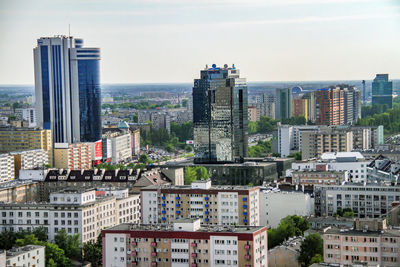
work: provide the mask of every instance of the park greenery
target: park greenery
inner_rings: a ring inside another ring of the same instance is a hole
[[[202,166],[197,166],[195,167],[185,167],[184,176],[184,181],[185,185],[189,185],[193,182],[197,180],[205,180],[209,178],[209,175],[206,168]]]
[[[309,222],[301,216],[293,215],[283,218],[277,228],[270,228],[268,231],[268,249],[270,249],[283,243],[283,242],[291,237],[298,236],[303,236],[305,230],[309,229]]]
[[[340,208],[338,208],[336,214],[335,212],[335,216],[343,217],[348,218],[353,218],[354,216],[354,211],[352,209],[348,208],[343,209],[343,210]]]
[[[82,245],[81,247],[80,234],[68,235],[65,230],[59,231],[55,236],[54,242],[49,242],[46,230],[44,227],[40,227],[32,230],[33,231],[23,230],[18,232],[10,231],[4,231],[0,233],[0,250],[8,250],[14,247],[19,247],[29,245],[39,245],[45,247],[45,267],[68,267],[72,266],[71,260],[84,261],[90,262],[94,267],[101,266],[102,252],[101,254],[102,249],[101,234],[96,242],[89,242]]]
[[[300,151],[296,151],[298,152],[295,152],[291,154],[288,155],[289,158],[293,158],[297,161],[301,160],[302,158],[302,152]]]
[[[276,128],[278,122],[281,122],[282,124],[299,125],[303,125],[307,123],[307,122],[304,116],[300,116],[289,118],[282,119],[280,120],[271,118],[266,116],[262,116],[259,121],[253,122],[249,121],[248,126],[248,130],[249,134],[264,133],[272,133]]]
[[[147,101],[141,101],[136,103],[130,102],[121,103],[109,104],[102,104],[102,109],[108,109],[108,108],[112,110],[123,109],[127,109],[131,108],[132,109],[145,110],[154,109],[162,107],[169,107],[167,106],[172,104],[168,101],[164,101],[160,103],[155,104],[150,103]]]
[[[298,260],[302,267],[307,267],[311,265],[311,264],[323,262],[323,240],[319,234],[315,233],[314,233],[307,236],[302,243],[300,249],[300,254]]]
[[[357,125],[364,126],[377,126],[382,125],[384,126],[385,134],[394,134],[400,132],[400,98],[398,97],[394,99],[393,108],[391,109],[388,108],[387,105],[367,105],[362,107],[362,118],[358,120]]]
[[[251,146],[248,149],[248,153],[249,157],[264,157],[271,153],[272,153],[272,140],[267,140],[269,141],[259,141],[257,145]]]

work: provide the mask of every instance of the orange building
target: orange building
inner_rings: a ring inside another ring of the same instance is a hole
[[[345,112],[345,108],[344,101],[345,103],[344,95],[344,91],[339,88],[324,88],[316,91],[316,124],[327,125],[340,125],[344,124]]]

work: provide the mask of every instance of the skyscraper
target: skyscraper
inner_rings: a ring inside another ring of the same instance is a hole
[[[290,118],[292,113],[292,89],[290,88],[285,88],[283,89],[276,89],[276,110],[275,115],[276,119]]]
[[[200,74],[200,79],[194,79],[193,96],[194,147],[195,151],[195,163],[229,162],[242,161],[244,157],[247,157],[248,151],[248,99],[246,79],[240,78],[239,71],[235,66],[229,67],[225,64],[223,68],[219,68],[214,63],[211,68],[206,67]]]
[[[392,81],[389,81],[388,76],[388,74],[377,74],[375,79],[373,80],[372,85],[372,105],[378,104],[385,105],[385,104],[390,108],[392,108],[392,103],[393,99],[392,94],[393,90],[393,86]]]
[[[327,88],[319,89],[315,92],[316,98],[316,124],[331,125],[339,125],[344,124],[345,105],[344,92],[345,91],[338,87],[336,88]]]
[[[83,39],[74,39],[73,37],[59,36],[55,37],[43,37],[38,39],[37,46],[34,50],[35,78],[36,113],[38,125],[46,129],[51,129],[53,134],[53,142],[58,143],[91,142],[97,141],[101,139],[101,98],[99,74],[100,48],[83,48]]]

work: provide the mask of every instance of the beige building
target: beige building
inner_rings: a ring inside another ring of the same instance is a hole
[[[54,168],[77,170],[86,170],[92,168],[92,150],[93,146],[92,143],[76,143],[72,144],[64,143],[54,143]]]
[[[297,185],[311,186],[318,185],[339,185],[349,180],[349,176],[348,171],[321,171],[315,170],[317,171],[308,170],[310,171],[292,171],[292,182]]]
[[[313,131],[302,132],[302,159],[319,158],[323,153],[330,152],[350,152],[353,148],[353,132],[344,130],[338,130],[330,128],[321,130]]]
[[[47,166],[49,163],[49,151],[46,151],[42,149],[33,149],[35,150],[20,151],[16,152],[12,152],[11,154],[14,158],[14,162],[15,172],[16,177],[19,177],[19,174],[20,170],[27,170],[31,169],[44,168],[46,164]]]
[[[382,266],[389,267],[400,266],[400,230],[396,229],[387,229],[386,224],[386,220],[378,219],[357,219],[354,224],[354,228],[348,229],[328,228],[324,230],[323,238],[324,242],[324,262],[329,263],[333,263],[343,265],[367,262],[367,266],[374,267]]]
[[[103,231],[103,267],[146,266],[159,266],[163,267],[174,266],[190,266],[194,267],[217,266],[235,266],[248,267],[253,266],[268,267],[267,227],[257,226],[250,226],[210,227],[201,225],[199,219],[181,219],[170,224],[150,225],[142,225],[122,224]]]
[[[52,137],[51,130],[45,130],[38,128],[20,128],[4,127],[0,127],[0,153],[5,153],[17,151],[23,151],[35,149],[42,149],[49,152],[49,162],[52,163]]]
[[[216,225],[228,224],[229,225],[259,225],[260,221],[260,191],[259,187],[237,186],[212,186],[210,180],[205,181],[197,181],[188,186],[165,185],[161,186],[157,185],[153,186],[149,186],[141,189],[142,209],[142,222],[146,224],[155,223],[170,223],[181,218],[200,218],[203,224]]]
[[[248,106],[248,121],[254,122],[258,121],[260,117],[259,116],[260,113],[257,112],[257,107],[255,106]]]
[[[298,258],[300,254],[300,247],[303,240],[303,237],[290,238],[290,239],[286,241],[281,245],[268,250],[268,267],[301,267],[300,263],[298,262]]]
[[[14,180],[12,181],[0,184],[0,202],[7,203],[18,203],[31,202],[35,202],[39,200],[38,192],[39,190],[39,186],[37,182],[27,181]]]
[[[14,180],[15,178],[14,162],[14,158],[12,155],[6,154],[0,154],[0,183],[2,183]]]

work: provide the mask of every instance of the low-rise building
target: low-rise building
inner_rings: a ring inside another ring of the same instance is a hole
[[[310,225],[310,229],[315,230],[322,230],[328,227],[346,228],[350,228],[352,227],[354,223],[354,219],[353,218],[339,217],[328,216],[324,217],[316,217],[312,216],[307,219]]]
[[[77,170],[86,169],[92,169],[92,153],[93,143],[75,143],[71,144],[65,143],[54,143],[54,168]]]
[[[324,245],[324,262],[329,263],[334,263],[342,265],[361,263],[367,263],[367,266],[375,267],[382,266],[392,267],[399,266],[400,260],[400,230],[396,229],[387,229],[385,220],[380,219],[368,220],[356,220],[354,224],[354,228],[349,229],[329,228],[325,230],[323,235]]]
[[[194,266],[198,267],[207,266],[268,266],[267,252],[267,227],[255,226],[220,226],[210,227],[201,225],[199,220],[186,219],[165,225],[142,225],[122,224],[103,231],[103,267],[122,266]]]
[[[304,186],[327,185],[339,185],[349,180],[348,176],[348,171],[331,171],[318,170],[314,171],[292,171],[292,182],[297,185]]]
[[[367,179],[371,181],[376,181],[380,183],[395,184],[399,183],[400,171],[400,163],[396,162],[385,157],[380,155],[374,159],[371,163],[367,165]]]
[[[259,187],[237,186],[212,186],[210,180],[205,181],[197,181],[187,186],[166,185],[164,186],[151,186],[141,189],[142,209],[142,221],[144,224],[159,223],[170,223],[176,220],[188,218],[194,219],[199,218],[203,224],[214,225],[228,224],[229,225],[260,225],[259,197],[260,191]]]
[[[45,247],[36,245],[27,245],[27,246],[12,248],[6,252],[6,264],[3,266],[11,267],[13,266],[18,267],[22,266],[29,267],[27,266],[34,267],[45,267]]]
[[[14,158],[12,155],[6,154],[0,154],[0,183],[8,182],[13,180],[15,179],[15,175]]]
[[[387,215],[391,208],[393,202],[400,200],[400,186],[390,186],[375,184],[347,184],[343,185],[319,185],[314,187],[315,199],[315,216],[334,216],[338,209],[342,210],[346,208],[353,210],[355,217],[364,218],[378,218]]]
[[[300,253],[300,246],[304,239],[303,237],[294,237],[290,238],[282,244],[273,248],[268,251],[268,267],[299,267],[301,266],[298,260]]]
[[[47,231],[49,240],[53,241],[56,234],[63,228],[69,234],[80,234],[81,242],[84,243],[91,240],[96,240],[98,236],[103,229],[117,225],[120,221],[137,222],[140,215],[140,203],[138,195],[128,195],[128,189],[121,193],[117,191],[113,194],[106,195],[101,192],[96,194],[96,190],[70,190],[66,189],[50,194],[50,202],[31,203],[33,202],[0,204],[0,212],[1,216],[0,225],[0,230],[18,231],[27,230],[43,226]],[[120,211],[122,212],[120,217]]]

